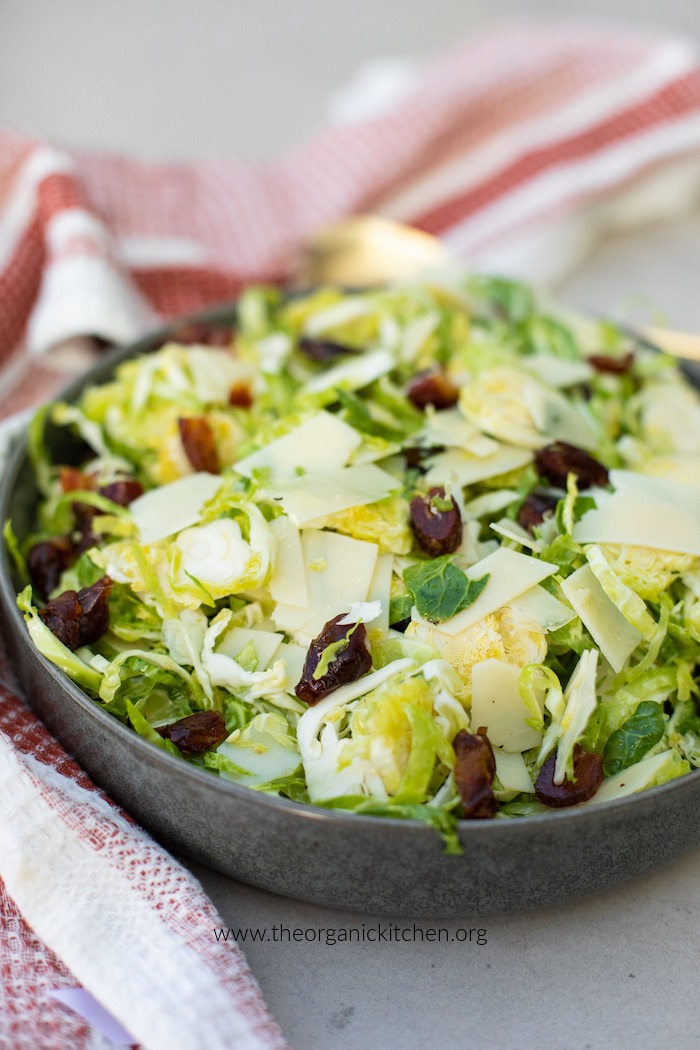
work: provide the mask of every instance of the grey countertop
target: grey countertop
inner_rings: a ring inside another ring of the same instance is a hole
[[[613,893],[566,907],[481,920],[473,916],[446,922],[398,922],[411,941],[382,941],[343,943],[339,931],[350,927],[380,932],[381,920],[331,911],[282,899],[191,865],[219,909],[225,926],[255,929],[285,927],[282,941],[247,941],[244,950],[272,1011],[295,1050],[439,1046],[444,1048],[487,1047],[491,1050],[590,1048],[650,1050],[700,1047],[697,982],[700,959],[700,850],[667,869]],[[425,54],[497,15],[595,15],[689,31],[700,39],[700,4],[695,0],[589,0],[585,6],[564,0],[503,0],[496,6],[483,0],[359,0],[342,6],[321,0],[198,0],[197,4],[134,0],[59,0],[4,0],[0,8],[0,120],[80,144],[131,150],[155,158],[234,152],[264,157],[287,147],[321,124],[326,96],[345,82],[360,62],[377,55]],[[561,291],[569,301],[605,311],[644,295],[676,326],[700,329],[700,214],[673,224],[607,240]],[[428,928],[446,928],[439,942],[427,940]]]

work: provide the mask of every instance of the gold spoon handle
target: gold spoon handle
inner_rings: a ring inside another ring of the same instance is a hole
[[[693,361],[700,361],[700,335],[653,326],[640,329],[640,333],[647,339],[665,352],[675,357]]]
[[[438,238],[412,227],[374,215],[356,215],[339,221],[318,231],[307,244],[304,261],[298,279],[300,284],[308,286],[328,282],[350,288],[366,287],[408,277],[426,268],[448,263],[449,257],[444,245]],[[657,327],[639,328],[640,334],[669,354],[682,359],[700,362],[700,335]]]

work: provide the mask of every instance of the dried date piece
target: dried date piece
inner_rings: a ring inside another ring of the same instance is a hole
[[[456,757],[454,772],[454,778],[462,803],[465,818],[474,819],[493,818],[498,808],[498,801],[493,793],[492,786],[496,771],[495,758],[491,744],[484,730],[481,728],[474,734],[461,729],[452,742]]]
[[[113,582],[107,575],[89,587],[83,588],[77,593],[72,590],[66,591],[40,609],[38,615],[53,634],[65,645],[72,650],[97,641],[109,628],[109,599],[113,586]]]
[[[625,375],[632,369],[634,362],[634,352],[630,352],[624,355],[616,357],[602,354],[596,354],[589,356],[587,360],[598,372],[616,375]]]
[[[402,453],[405,458],[406,462],[408,468],[417,469],[425,472],[424,465],[425,461],[438,454],[445,451],[445,446],[439,445],[438,446],[424,447],[416,446],[402,449]]]
[[[582,449],[563,442],[559,441],[537,451],[535,458],[535,465],[540,476],[544,477],[557,487],[566,488],[568,473],[574,474],[577,478],[579,490],[594,486],[605,487],[608,483],[609,477],[606,467]]]
[[[203,345],[212,347],[225,348],[231,345],[233,338],[233,326],[198,321],[200,322],[185,322],[172,329],[167,338],[166,342],[174,342],[185,345]]]
[[[189,756],[196,756],[216,748],[228,737],[224,719],[220,712],[212,711],[203,711],[192,714],[168,725],[162,726],[156,729],[159,735],[175,744],[181,752]]]
[[[294,690],[298,698],[312,705],[342,685],[355,681],[370,671],[372,664],[371,656],[366,646],[366,629],[363,623],[340,625],[339,621],[345,618],[343,613],[325,624],[321,632],[310,644],[305,661],[301,678]],[[319,677],[313,677],[329,646],[338,646]]]
[[[104,513],[97,508],[86,503],[74,502],[71,507],[74,517],[74,528],[72,536],[76,557],[80,554],[99,543],[100,538],[92,529],[94,519]]]
[[[546,516],[554,512],[559,498],[548,493],[535,490],[529,494],[523,502],[518,513],[517,522],[522,528],[532,531],[534,527],[542,523]]]
[[[445,371],[440,369],[431,369],[420,373],[409,383],[406,393],[409,400],[419,409],[423,410],[429,405],[433,405],[436,410],[446,409],[454,406],[459,398],[459,389],[450,379]]]
[[[216,474],[220,473],[220,464],[212,428],[206,417],[179,418],[178,422],[181,441],[186,454],[194,470]]]
[[[62,593],[39,610],[39,617],[54,635],[70,650],[76,650],[80,645],[80,619],[82,608],[77,592],[70,590]]]
[[[573,751],[573,764],[574,780],[569,780],[566,776],[560,785],[554,784],[554,775],[556,760],[556,751],[542,767],[536,781],[535,790],[538,800],[546,806],[554,808],[562,808],[575,805],[588,800],[595,795],[604,778],[602,756],[583,750],[580,744],[575,744]]]
[[[57,537],[35,544],[29,551],[27,557],[27,566],[33,585],[44,600],[48,599],[49,594],[57,587],[63,572],[72,565],[76,558],[76,550],[70,540],[64,537]]]
[[[307,357],[316,363],[325,364],[335,361],[342,357],[355,355],[360,351],[335,341],[305,337],[301,337],[298,344],[299,350]]]
[[[229,405],[245,409],[249,409],[253,406],[254,400],[250,388],[247,383],[241,382],[237,382],[232,385],[229,392]]]
[[[61,488],[63,493],[67,493],[75,491],[91,491],[94,486],[94,478],[75,467],[59,467],[59,477]]]
[[[78,599],[81,605],[81,613],[79,621],[79,645],[90,644],[98,640],[109,629],[109,600],[114,584],[110,577],[104,576],[89,587],[81,589],[78,593]]]
[[[143,495],[144,491],[143,485],[135,479],[131,478],[122,478],[100,487],[98,491],[100,495],[123,507],[129,506],[134,500]]]
[[[436,557],[452,553],[459,547],[462,539],[462,524],[460,511],[453,497],[446,497],[444,487],[431,488],[425,497],[417,496],[412,499],[410,505],[410,523],[412,530],[421,549],[431,556]]]

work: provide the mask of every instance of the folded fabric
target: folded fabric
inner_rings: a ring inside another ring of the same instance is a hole
[[[305,239],[320,225],[356,211],[375,212],[410,223],[442,237],[456,257],[484,268],[546,279],[559,275],[609,223],[635,223],[694,200],[700,181],[700,73],[685,42],[603,29],[507,28],[462,45],[407,79],[392,106],[329,128],[287,157],[263,166],[227,160],[160,165],[63,149],[12,132],[0,132],[0,385],[3,416],[43,399],[66,379],[66,363],[52,364],[50,347],[73,336],[97,336],[112,343],[130,339],[155,322],[233,297],[246,282],[284,280],[295,271]],[[93,786],[8,687],[0,691],[0,1046],[70,1048],[102,1045],[98,1036],[49,993],[81,984],[146,1047],[280,1047],[284,1044],[237,949],[212,937],[218,918],[196,882]]]
[[[95,1031],[51,994],[81,985],[145,1048],[195,1050],[284,1050],[286,1044],[265,1006],[240,950],[232,943],[217,940],[214,932],[222,922],[196,880],[111,802],[94,785],[10,689],[0,686],[0,1046],[13,1050],[77,1050],[105,1045]]]

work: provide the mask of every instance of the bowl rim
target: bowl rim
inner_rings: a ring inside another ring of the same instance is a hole
[[[13,581],[13,565],[4,538],[0,544],[0,601],[11,629],[25,650],[52,678],[56,686],[106,730],[114,733],[149,765],[160,765],[164,773],[178,775],[207,790],[219,792],[261,809],[272,809],[324,824],[341,822],[349,828],[361,825],[386,834],[403,831],[435,836],[437,831],[418,820],[384,816],[377,816],[301,802],[254,790],[183,761],[150,743],[106,711],[63,672],[36,649],[27,631],[24,619],[16,603],[17,593]],[[529,828],[542,828],[614,818],[622,812],[644,807],[644,803],[695,790],[700,780],[700,767],[663,784],[601,803],[590,802],[527,816],[484,820],[458,818],[457,825],[460,842],[467,835],[471,837],[527,834]],[[106,382],[121,362],[154,351],[163,345],[175,328],[191,322],[230,323],[235,319],[237,305],[235,301],[178,318],[129,343],[105,351],[96,362],[61,389],[52,400],[74,401],[88,385]],[[13,494],[22,470],[28,462],[28,422],[13,437],[0,478],[0,527],[11,515]],[[658,351],[658,347],[631,331],[637,342]],[[688,369],[695,386],[700,386],[700,370]]]

